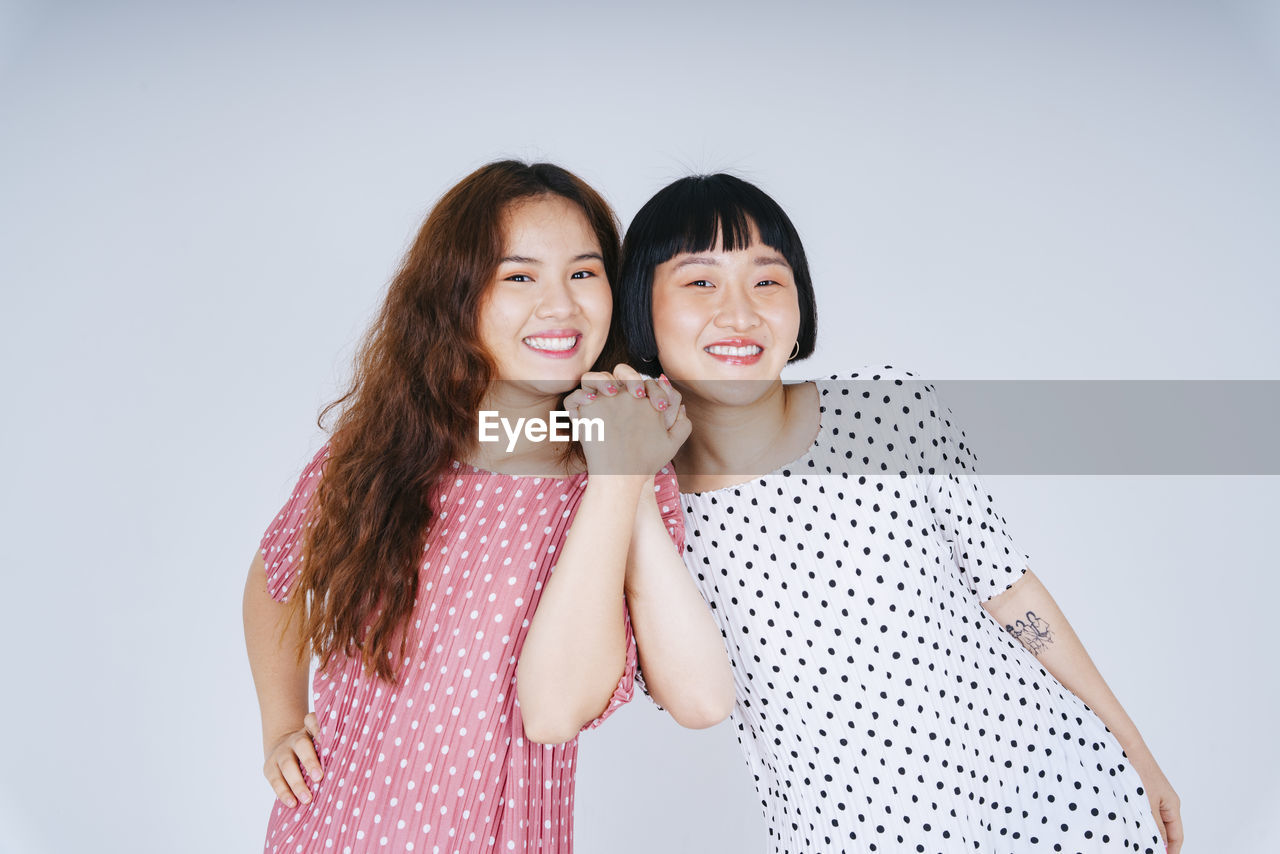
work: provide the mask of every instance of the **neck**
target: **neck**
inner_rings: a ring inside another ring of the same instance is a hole
[[[475,442],[466,463],[490,471],[511,474],[544,474],[558,476],[565,474],[569,457],[564,443],[531,440],[521,428],[513,438],[506,429],[516,430],[517,425],[532,419],[549,421],[552,413],[560,409],[560,395],[546,394],[520,389],[512,383],[499,382],[490,386],[480,405],[480,410],[495,413],[498,426],[489,432],[494,441]],[[479,436],[479,413],[477,413],[476,435]],[[490,423],[495,420],[495,416],[489,416]]]
[[[758,461],[768,456],[784,432],[793,414],[792,394],[779,378],[772,382],[765,393],[753,401],[743,404],[725,403],[698,397],[695,391],[682,392],[686,412],[693,426],[693,432],[674,458],[677,471],[711,475],[752,473]]]

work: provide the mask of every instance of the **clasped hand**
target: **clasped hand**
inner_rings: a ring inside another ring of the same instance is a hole
[[[583,376],[579,388],[566,397],[563,407],[572,418],[599,419],[603,425],[603,437],[582,443],[589,473],[651,475],[668,462],[690,434],[691,426],[683,407],[680,394],[664,376],[656,380],[647,378],[626,364],[619,364],[610,372],[589,372]]]

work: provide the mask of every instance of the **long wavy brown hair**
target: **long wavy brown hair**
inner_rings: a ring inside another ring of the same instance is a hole
[[[364,671],[393,682],[407,650],[409,624],[419,587],[419,570],[433,515],[430,497],[438,479],[474,449],[477,412],[496,370],[478,335],[479,312],[504,252],[503,215],[514,201],[554,194],[578,205],[597,236],[611,288],[617,279],[620,244],[616,217],[602,197],[574,174],[550,164],[506,160],[482,166],[446,193],[428,214],[391,285],[378,316],[362,342],[349,391],[323,409],[318,419],[323,430],[329,412],[338,411],[323,475],[311,505],[298,586],[292,598],[293,616],[302,622],[299,658],[313,650],[324,667],[337,655],[362,658]],[[619,351],[608,349],[596,363],[612,366]],[[621,340],[611,329],[610,342]]]

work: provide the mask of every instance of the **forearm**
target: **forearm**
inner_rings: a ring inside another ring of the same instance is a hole
[[[308,707],[307,681],[309,674],[309,661],[297,656],[298,628],[290,625],[289,606],[276,602],[267,592],[265,569],[262,557],[259,553],[250,568],[243,596],[243,617],[246,647],[260,707],[264,753],[285,734],[301,729]]]
[[[623,585],[626,558],[638,499],[648,479],[614,475],[591,476],[571,527],[562,546],[556,568],[543,591],[520,654],[517,673],[517,687],[525,731],[533,741],[566,742],[606,706],[624,669],[626,652]]]
[[[1029,571],[1011,588],[982,606],[1033,654],[1049,673],[1093,710],[1113,734],[1136,765],[1149,760],[1150,754],[1138,730],[1105,681],[1050,593],[1035,575]]]
[[[731,670],[719,630],[665,526],[651,489],[638,508],[626,576],[626,595],[646,686],[652,697],[682,726],[700,728],[717,724],[731,712],[735,694]]]

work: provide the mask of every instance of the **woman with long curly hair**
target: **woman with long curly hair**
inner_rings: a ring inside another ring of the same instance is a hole
[[[350,390],[321,413],[339,412],[334,430],[265,534],[245,584],[245,636],[262,715],[266,775],[278,797],[270,817],[264,851],[571,851],[576,735],[629,699],[639,656],[649,692],[684,726],[708,726],[728,715],[732,684],[721,638],[681,560],[683,526],[674,477],[665,466],[690,430],[677,392],[664,380],[646,380],[622,367],[591,407],[605,434],[594,441],[556,444],[520,428],[483,443],[483,415],[500,424],[553,423],[565,397],[592,369],[615,363],[606,351],[620,247],[615,217],[600,196],[574,175],[552,165],[504,161],[483,166],[444,195],[425,220],[361,349]],[[312,654],[319,666],[306,690]]]

